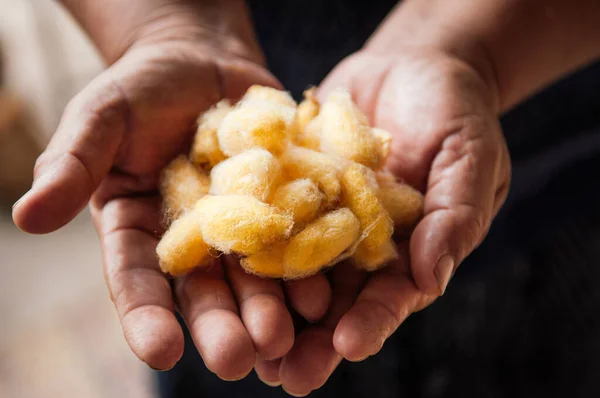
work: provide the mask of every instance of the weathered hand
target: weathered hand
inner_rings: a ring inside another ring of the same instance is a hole
[[[466,63],[440,52],[408,50],[399,55],[381,54],[367,49],[348,58],[332,72],[320,88],[321,97],[335,87],[346,87],[374,125],[389,130],[394,136],[392,153],[387,166],[395,175],[425,192],[425,215],[416,228],[409,242],[399,242],[400,259],[384,269],[368,275],[352,270],[349,266],[338,266],[332,270],[332,306],[324,321],[306,329],[296,339],[294,347],[281,363],[279,374],[284,388],[295,395],[304,395],[321,386],[343,358],[352,361],[359,361],[378,352],[386,340],[410,314],[426,307],[442,294],[458,265],[484,238],[492,220],[507,196],[510,177],[510,160],[494,107],[492,94],[478,73]]]
[[[201,270],[176,280],[173,284],[161,273],[156,260],[155,247],[160,233],[160,199],[156,189],[160,170],[175,156],[189,147],[196,118],[203,111],[222,98],[238,98],[252,84],[277,86],[278,82],[262,67],[261,60],[243,38],[222,34],[202,39],[207,28],[170,23],[168,29],[146,27],[145,32],[155,32],[151,37],[142,36],[111,66],[78,95],[67,107],[57,132],[36,165],[34,187],[14,206],[14,220],[19,227],[34,234],[51,232],[67,223],[90,202],[93,218],[102,243],[105,277],[129,344],[137,356],[153,368],[168,369],[176,363],[182,354],[184,341],[182,331],[175,317],[175,307],[180,311],[208,368],[224,379],[237,379],[252,371],[257,354],[264,359],[280,358],[287,353],[294,341],[293,324],[279,283],[250,276],[227,260],[216,260],[210,271]],[[325,285],[320,296],[311,296],[313,301],[291,300],[306,316],[320,317],[327,307],[330,289],[322,275],[314,281]],[[300,283],[291,288],[291,294],[301,298],[304,284]]]

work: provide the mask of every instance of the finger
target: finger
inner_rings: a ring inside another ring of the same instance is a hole
[[[494,218],[498,215],[508,196],[509,190],[509,183],[508,181],[499,187],[495,195],[494,204],[492,214],[492,218]]]
[[[262,382],[271,387],[277,387],[281,385],[279,374],[281,359],[270,361],[257,357],[254,369],[258,377]]]
[[[507,199],[510,187],[511,175],[511,169],[510,158],[508,154],[508,150],[504,144],[501,156],[501,160],[499,165],[498,176],[497,180],[500,181],[499,186],[496,190],[493,202],[492,214],[490,218],[490,222],[494,220],[497,216]],[[486,238],[489,232],[488,228],[480,237],[475,247],[478,248]]]
[[[129,104],[117,82],[113,80],[110,72],[105,72],[72,100],[66,108],[58,128],[48,147],[37,160],[34,172],[34,183],[29,192],[14,205],[13,218],[18,227],[30,233],[47,233],[59,228],[68,222],[84,208],[93,192],[110,169],[117,154],[121,142],[125,134],[130,116]]]
[[[172,368],[183,354],[184,338],[183,333],[175,317],[171,288],[165,276],[159,269],[155,254],[157,239],[155,232],[159,229],[158,222],[159,203],[158,198],[138,198],[136,199],[120,199],[109,202],[102,210],[93,207],[93,213],[102,243],[104,259],[104,273],[110,295],[119,315],[126,340],[134,353],[144,362],[154,369],[166,370]]]
[[[267,360],[271,360],[283,357],[292,347],[294,340],[294,328],[290,314],[285,304],[283,292],[278,281],[259,277],[246,273],[240,265],[238,260],[231,255],[224,259],[228,281],[239,305],[242,320],[254,344],[257,354]]]
[[[496,190],[494,198],[494,202],[492,212],[491,220],[495,219],[499,213],[506,200],[508,196],[510,185],[510,176],[504,180],[506,181]],[[483,242],[486,238],[489,232],[489,229],[481,235],[480,238],[475,247],[478,248]]]
[[[460,263],[476,246],[488,231],[492,218],[496,193],[503,181],[499,180],[497,173],[500,161],[499,127],[495,124],[478,118],[464,120],[464,125],[455,133],[446,138],[432,164],[425,199],[425,216],[417,226],[410,240],[411,268],[417,286],[427,294],[443,294],[451,277]]]
[[[360,294],[352,307],[341,319],[335,330],[333,342],[336,351],[349,361],[361,361],[379,352],[384,343],[408,316],[430,304],[438,296],[429,296],[420,291],[405,271],[399,262],[373,274]]]
[[[256,354],[250,337],[238,315],[238,309],[230,289],[225,280],[219,260],[215,259],[212,266],[208,270],[200,269],[176,280],[176,295],[180,311],[189,329],[193,340],[207,368],[223,380],[237,380],[247,376],[254,366]]]
[[[302,279],[291,281],[285,283],[285,290],[291,306],[295,310],[306,320],[313,323],[319,321],[326,313],[329,307],[331,300],[331,288],[329,282],[323,273],[319,273],[310,277]]]
[[[512,171],[511,160],[507,145],[505,141],[502,141],[502,145],[501,156],[499,164],[499,168],[497,171],[497,178],[499,185],[495,195],[492,219],[496,217],[504,203],[505,203],[509,193],[512,176]]]
[[[280,369],[280,378],[285,391],[294,396],[303,396],[323,386],[343,358],[336,352],[333,345],[333,333],[339,320],[351,307],[364,281],[364,273],[357,271],[347,263],[336,265],[332,272],[332,280],[333,292],[331,306],[327,315],[321,323],[315,325],[311,325],[297,336],[294,346],[290,352],[283,358]]]

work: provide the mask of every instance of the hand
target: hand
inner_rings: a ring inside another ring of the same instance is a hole
[[[279,283],[248,276],[229,261],[216,261],[209,271],[199,271],[175,281],[173,291],[169,280],[161,273],[156,260],[155,247],[160,233],[160,199],[156,189],[159,171],[177,154],[189,147],[196,119],[200,113],[222,98],[238,98],[252,84],[278,86],[278,82],[265,70],[252,37],[223,33],[223,26],[235,25],[237,31],[252,31],[240,28],[240,13],[228,10],[235,23],[222,21],[218,36],[205,34],[213,29],[204,25],[205,21],[179,23],[171,19],[183,14],[188,19],[191,13],[177,13],[152,19],[127,49],[119,59],[71,101],[49,146],[36,162],[34,187],[14,206],[14,221],[23,230],[34,233],[49,233],[67,223],[90,202],[92,215],[102,244],[105,279],[121,320],[125,336],[131,348],[139,358],[155,369],[170,369],[182,355],[184,341],[182,331],[174,315],[175,307],[180,311],[208,368],[224,379],[238,379],[251,371],[257,354],[262,358],[271,359],[282,357],[290,348],[294,340],[293,324]],[[320,317],[328,307],[329,289],[324,276],[311,279],[325,285],[310,301],[292,300],[299,312],[308,317]],[[290,290],[291,296],[304,296],[306,282],[297,284]]]
[[[496,114],[493,92],[475,70],[463,61],[440,52],[407,49],[397,56],[384,55],[367,49],[350,57],[335,69],[320,87],[320,97],[335,87],[346,87],[374,125],[393,133],[393,150],[387,166],[398,177],[425,192],[425,216],[417,226],[409,242],[399,242],[400,258],[388,267],[369,275],[355,271],[346,265],[333,268],[331,280],[333,295],[330,311],[324,321],[308,328],[298,335],[293,348],[281,362],[279,373],[283,388],[294,395],[304,395],[321,386],[343,358],[352,361],[360,361],[378,352],[386,340],[409,315],[426,307],[444,292],[451,277],[460,263],[484,238],[493,218],[506,198],[510,177],[510,160]]]

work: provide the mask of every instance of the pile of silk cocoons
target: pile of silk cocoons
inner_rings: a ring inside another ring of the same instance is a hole
[[[160,186],[167,229],[156,249],[162,272],[177,276],[211,264],[211,259],[222,254],[234,254],[240,257],[240,264],[249,273],[270,278],[297,279],[307,277],[348,258],[358,269],[374,272],[399,256],[392,236],[407,238],[423,214],[423,197],[420,192],[401,182],[383,168],[391,149],[392,136],[384,130],[370,127],[366,117],[353,102],[349,93],[343,90],[333,91],[322,105],[318,102],[312,89],[305,92],[305,99],[298,105],[287,92],[263,86],[252,86],[236,105],[223,100],[199,117],[196,135],[189,157],[181,156],[173,160],[163,171]]]

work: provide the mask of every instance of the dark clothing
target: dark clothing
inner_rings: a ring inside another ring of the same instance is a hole
[[[600,67],[598,63],[556,84],[505,115],[502,122],[513,161],[513,182],[509,199],[497,218],[487,239],[462,265],[444,296],[429,308],[409,318],[386,344],[381,353],[361,363],[343,363],[322,389],[312,393],[310,397],[463,397],[600,397],[600,382],[596,381],[600,365],[600,291],[594,284],[600,277],[600,187],[596,176],[600,171]],[[351,1],[337,0],[250,0],[259,35],[271,69],[297,97],[307,85],[318,83],[341,59],[359,49],[396,1],[392,0]],[[283,391],[262,385],[253,374],[247,379],[232,383],[224,383],[207,371],[188,337],[184,358],[171,372],[158,374],[164,398],[213,397],[287,397]]]
[[[343,58],[359,50],[388,13],[398,1],[394,0],[306,0],[291,0],[287,1],[273,0],[249,0],[253,13],[255,25],[260,42],[267,58],[270,70],[281,80],[284,85],[297,99],[301,97],[302,91],[310,85],[318,84]]]

